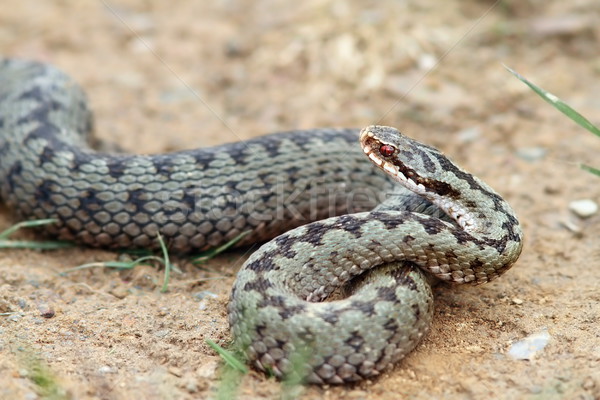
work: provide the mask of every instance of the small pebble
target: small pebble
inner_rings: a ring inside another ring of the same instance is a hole
[[[532,394],[538,394],[542,393],[543,389],[544,388],[540,385],[532,385],[529,389]]]
[[[101,374],[117,373],[117,369],[109,366],[103,366],[98,369],[98,372]]]
[[[542,159],[546,155],[547,149],[540,147],[529,147],[527,148],[521,148],[516,150],[516,155],[524,160],[532,162]]]
[[[132,30],[136,31],[136,34],[149,33],[155,31],[156,27],[156,23],[154,19],[148,14],[140,13],[133,13],[128,16],[128,25],[130,25]]]
[[[519,305],[523,304],[524,301],[522,299],[518,298],[514,297],[516,298],[512,298],[511,300],[513,304]]]
[[[37,306],[41,316],[44,318],[51,318],[55,316],[55,312],[49,304],[45,303],[39,303]]]
[[[206,310],[208,307],[208,302],[210,299],[214,299],[218,298],[218,295],[209,291],[202,291],[194,294],[193,297],[197,300],[199,300],[198,308],[201,310]]]
[[[160,102],[167,104],[175,104],[181,102],[190,101],[195,100],[194,94],[187,88],[178,88],[171,90],[167,91],[163,91],[160,96]]]
[[[131,72],[124,72],[120,74],[116,74],[113,78],[115,82],[121,85],[125,86],[130,89],[137,89],[143,86],[145,81],[143,75]]]
[[[16,322],[19,321],[22,317],[23,315],[19,313],[15,313],[7,317],[7,321],[8,320],[12,322]]]
[[[162,307],[158,310],[157,314],[158,316],[163,317],[169,314],[169,309],[166,307]]]
[[[426,53],[420,55],[417,60],[418,66],[421,70],[425,70],[428,71],[435,67],[435,66],[438,62],[438,59],[432,54]]]
[[[28,306],[27,302],[23,299],[18,299],[18,301],[17,303],[20,308],[24,310],[25,310],[29,307]]]
[[[465,350],[471,353],[481,353],[485,350],[480,346],[474,345],[470,345],[465,347]]]
[[[582,388],[586,390],[590,390],[594,388],[596,385],[595,381],[593,380],[595,379],[590,376],[588,376],[583,380],[582,387]]]
[[[207,378],[211,379],[215,378],[217,369],[219,364],[217,361],[210,361],[208,362],[203,364],[198,368],[196,372],[197,376],[201,377],[202,378]]]
[[[184,386],[188,393],[197,393],[199,390],[197,383],[191,380],[187,382],[186,382]]]
[[[576,234],[580,234],[581,232],[581,227],[574,222],[569,220],[564,220],[560,221],[561,226],[562,225],[567,229],[572,232]]]
[[[598,204],[592,200],[588,199],[584,199],[580,200],[576,200],[569,203],[569,209],[578,216],[582,218],[586,218],[592,216],[598,212]]]
[[[542,332],[535,333],[517,342],[513,343],[508,352],[508,355],[513,358],[519,360],[529,360],[535,357],[535,355],[546,347],[551,337],[547,331],[540,331]]]
[[[170,334],[170,330],[169,329],[165,329],[163,330],[159,330],[155,332],[154,333],[155,336],[161,338],[163,338],[169,335]]]
[[[201,300],[207,298],[218,298],[218,295],[212,292],[208,291],[204,290],[206,291],[201,291],[194,294],[193,297],[197,300]]]
[[[24,395],[23,399],[26,400],[37,400],[41,398],[36,394],[37,393],[32,392],[28,392]]]
[[[481,134],[481,130],[477,127],[472,127],[464,130],[460,131],[457,135],[458,140],[463,143],[469,143],[474,141],[479,138]]]
[[[117,286],[108,291],[111,294],[118,299],[122,299],[126,297],[129,293],[126,287],[124,286]]]
[[[560,193],[561,191],[561,190],[560,186],[552,184],[547,184],[549,185],[544,186],[544,191],[546,194],[555,195]]]

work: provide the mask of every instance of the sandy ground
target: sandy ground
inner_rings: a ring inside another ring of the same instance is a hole
[[[569,212],[569,203],[577,199],[600,199],[600,180],[577,168],[580,162],[598,165],[599,140],[559,114],[508,73],[501,63],[511,66],[570,103],[599,124],[600,60],[600,3],[592,0],[562,1],[361,1],[213,0],[190,2],[5,0],[0,11],[0,46],[2,54],[48,61],[71,73],[87,90],[95,112],[98,137],[134,152],[159,152],[234,141],[277,130],[323,126],[361,127],[375,122],[396,126],[418,139],[438,147],[497,189],[516,208],[526,233],[526,245],[518,263],[503,278],[481,287],[437,287],[433,328],[419,347],[396,367],[375,380],[350,387],[309,387],[300,393],[305,399],[433,399],[600,399],[600,259],[598,249],[600,215],[582,219]],[[219,357],[204,343],[207,338],[225,346],[231,341],[226,321],[226,304],[232,282],[248,252],[237,251],[218,257],[201,269],[179,261],[182,274],[174,274],[167,293],[160,293],[163,272],[145,266],[126,271],[95,268],[61,276],[57,273],[82,263],[119,258],[116,254],[82,248],[47,252],[7,250],[0,252],[0,399],[40,399],[35,370],[40,360],[59,389],[55,398],[92,399],[176,399],[213,398],[219,385]],[[280,398],[281,384],[254,371],[244,377],[238,392],[242,399]],[[529,360],[515,360],[509,354],[512,345],[536,333],[548,333],[549,343]],[[0,230],[14,223],[10,210],[0,210]]]

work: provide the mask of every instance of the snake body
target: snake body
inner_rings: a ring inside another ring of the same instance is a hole
[[[23,218],[55,218],[57,223],[47,228],[50,235],[88,245],[109,248],[156,247],[159,232],[173,252],[187,252],[216,247],[249,230],[240,245],[272,239],[251,255],[238,274],[229,302],[229,320],[236,342],[257,367],[280,376],[297,374],[313,383],[345,383],[373,376],[411,351],[428,328],[432,313],[432,296],[425,272],[449,282],[478,284],[492,280],[512,266],[522,250],[522,232],[511,207],[486,184],[456,166],[439,151],[408,138],[393,128],[372,126],[360,132],[352,129],[320,129],[273,134],[242,142],[168,154],[150,155],[103,154],[88,148],[91,117],[83,91],[70,78],[52,66],[29,61],[0,59],[0,197]],[[337,300],[321,302],[333,295]]]

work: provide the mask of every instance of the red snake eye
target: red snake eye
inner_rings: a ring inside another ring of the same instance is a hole
[[[393,155],[395,153],[396,149],[395,147],[391,145],[384,144],[380,146],[379,151],[381,155],[385,157],[389,157]]]

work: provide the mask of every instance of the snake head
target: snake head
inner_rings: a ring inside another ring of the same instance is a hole
[[[462,187],[455,187],[452,182],[462,183],[458,179],[451,180],[453,170],[459,171],[441,152],[434,148],[418,142],[404,135],[398,130],[392,127],[372,125],[362,129],[360,136],[360,142],[364,152],[374,164],[406,188],[427,199],[434,203],[466,229],[473,226],[474,222],[470,217],[461,194]]]
[[[441,180],[443,169],[435,162],[440,159],[441,153],[436,149],[418,142],[404,135],[396,128],[384,126],[369,126],[361,131],[360,140],[364,152],[374,164],[408,188],[422,195],[426,195],[426,192],[434,192],[441,196],[452,196],[454,190],[451,185]]]

